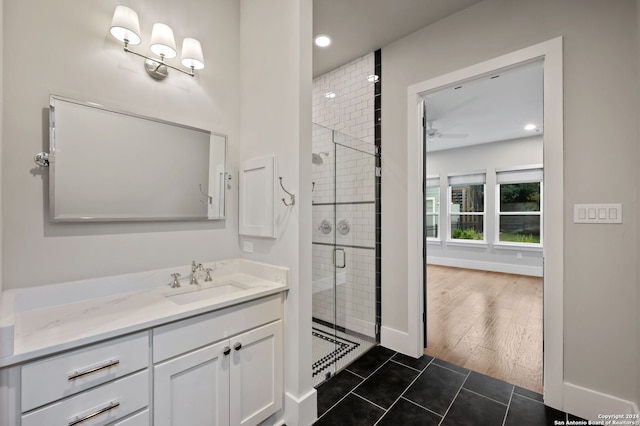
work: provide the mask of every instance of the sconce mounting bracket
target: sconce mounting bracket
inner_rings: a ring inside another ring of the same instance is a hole
[[[146,59],[144,62],[144,66],[147,73],[153,78],[157,80],[161,80],[165,79],[168,75],[168,69],[166,65],[160,62],[150,59]]]

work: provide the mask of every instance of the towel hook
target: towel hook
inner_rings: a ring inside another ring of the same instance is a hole
[[[283,202],[285,206],[293,206],[295,203],[295,195],[286,190],[283,185],[282,180],[283,179],[280,175],[279,179],[281,187],[286,194],[289,195],[290,199],[290,203],[287,203],[285,199],[286,198],[282,198],[282,202]]]
[[[206,193],[202,190],[202,184],[199,184],[199,189],[202,195],[204,195],[208,200],[208,204],[212,204],[212,199],[213,197]]]

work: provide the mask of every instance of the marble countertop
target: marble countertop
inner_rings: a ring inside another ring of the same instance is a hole
[[[206,282],[202,278],[197,286],[189,284],[190,268],[175,268],[18,290],[4,291],[0,301],[0,367],[5,367],[79,346],[138,331],[278,293],[288,290],[288,269],[241,259],[235,259],[228,261],[214,262],[203,265],[212,269],[212,281]],[[181,272],[180,288],[170,288],[168,278],[172,272]],[[210,294],[229,284],[234,285],[232,293],[215,295]],[[193,293],[186,296],[194,300],[179,303],[171,296]]]

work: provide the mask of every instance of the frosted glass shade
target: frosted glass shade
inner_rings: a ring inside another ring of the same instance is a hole
[[[139,22],[137,13],[131,9],[123,5],[120,5],[116,7],[112,21],[110,32],[114,38],[122,42],[127,40],[129,44],[136,45],[141,43]]]
[[[189,68],[200,69],[204,68],[204,61],[203,54],[200,42],[198,40],[191,38],[184,38],[182,46],[182,61],[181,61],[184,66]]]
[[[155,23],[152,29],[150,49],[154,54],[167,58],[171,58],[175,57],[177,53],[173,31],[168,25],[160,23]]]

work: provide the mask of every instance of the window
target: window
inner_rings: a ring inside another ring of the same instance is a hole
[[[439,231],[440,225],[439,215],[440,211],[440,177],[427,177],[426,180],[425,207],[425,234],[427,239],[439,239],[440,235]]]
[[[542,182],[543,172],[542,168],[530,168],[528,169],[500,171],[496,171],[497,191],[497,215],[498,223],[497,230],[498,234],[497,241],[509,243],[532,244],[542,244]]]
[[[486,175],[483,173],[479,174],[458,175],[449,176],[449,227],[450,231],[449,238],[453,240],[484,240],[485,208],[485,199],[484,195]]]

